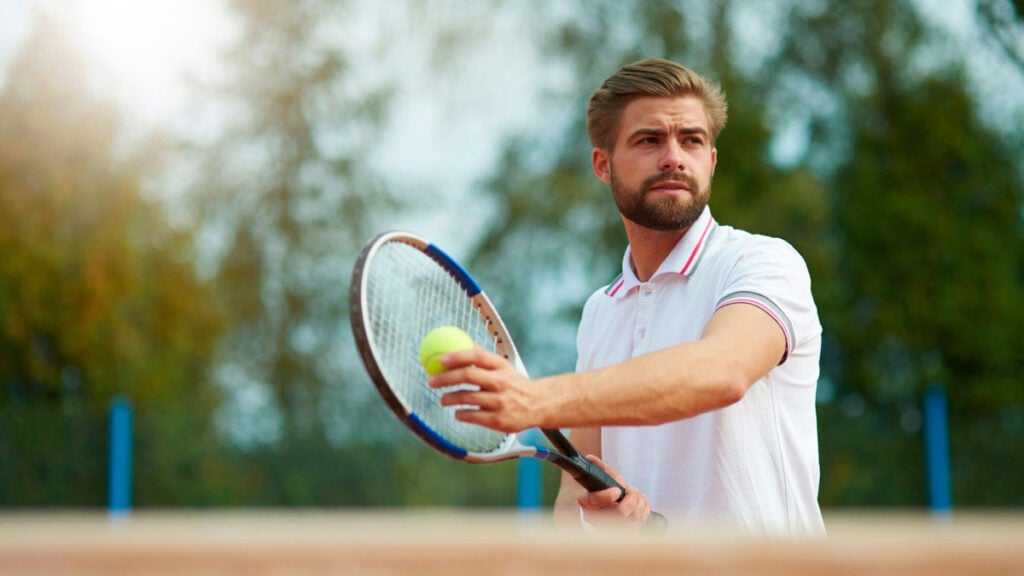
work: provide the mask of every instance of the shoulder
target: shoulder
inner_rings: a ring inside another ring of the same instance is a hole
[[[753,233],[725,225],[721,225],[715,231],[716,241],[712,245],[722,251],[742,254],[751,253],[766,253],[792,255],[799,257],[797,250],[787,241],[781,238],[762,234]]]
[[[711,256],[732,269],[758,268],[764,266],[777,270],[784,269],[797,274],[807,274],[806,262],[797,249],[787,241],[781,238],[753,233],[727,226],[720,226],[716,231],[716,238],[711,247]]]
[[[622,281],[622,274],[620,273],[614,277],[611,281],[601,286],[592,292],[585,301],[584,308],[584,315],[586,315],[588,309],[591,309],[603,303],[612,301],[612,294],[616,288]]]
[[[813,295],[809,271],[803,258],[789,242],[779,238],[729,229],[727,235],[718,245],[718,265],[717,286],[719,297],[716,307],[738,302],[754,304],[776,319],[786,335],[787,341],[786,358],[805,356],[804,346],[811,346],[807,357],[816,356],[819,344],[821,328]]]

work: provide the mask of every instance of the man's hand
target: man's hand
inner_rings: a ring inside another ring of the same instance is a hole
[[[445,388],[462,384],[468,384],[479,388],[475,390],[456,390],[445,393],[441,400],[442,406],[469,406],[456,412],[456,418],[461,421],[479,425],[502,432],[511,433],[541,426],[545,408],[550,405],[551,397],[534,381],[520,374],[506,358],[479,347],[474,349],[447,354],[438,359],[447,370],[431,377],[428,382],[432,388]]]
[[[585,493],[579,496],[578,501],[581,508],[585,510],[584,516],[586,521],[597,526],[609,525],[614,526],[625,526],[638,529],[645,526],[652,514],[651,507],[645,495],[635,488],[627,484],[625,480],[620,474],[597,457],[589,454],[588,459],[607,473],[624,487],[626,491],[625,496],[619,501],[621,494],[619,488],[611,488],[595,492]]]

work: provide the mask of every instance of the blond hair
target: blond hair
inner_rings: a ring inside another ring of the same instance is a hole
[[[674,97],[695,96],[702,101],[707,116],[712,143],[716,140],[727,122],[727,102],[719,85],[685,67],[670,61],[661,59],[645,59],[624,66],[606,80],[590,97],[587,115],[587,131],[591,144],[596,148],[611,151],[614,145],[623,111],[628,104],[641,97]]]

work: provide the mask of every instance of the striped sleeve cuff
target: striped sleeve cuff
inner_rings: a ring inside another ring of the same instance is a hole
[[[783,331],[786,342],[786,350],[779,364],[784,364],[795,344],[795,338],[792,325],[787,315],[773,302],[764,296],[753,292],[737,292],[728,295],[721,299],[716,306],[716,311],[725,306],[733,304],[749,304],[760,308],[775,320]]]

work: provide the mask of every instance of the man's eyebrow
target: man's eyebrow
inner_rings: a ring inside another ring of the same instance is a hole
[[[665,136],[668,132],[663,128],[639,128],[630,134],[630,139],[640,136]],[[700,134],[705,136],[709,136],[709,131],[705,128],[701,126],[694,126],[690,127],[683,127],[676,131],[677,134]]]
[[[631,139],[638,136],[663,136],[667,133],[663,128],[639,128],[629,135]]]
[[[682,128],[677,132],[683,134],[701,134],[705,136],[709,134],[708,130],[701,126],[696,126],[692,127],[688,127]]]

